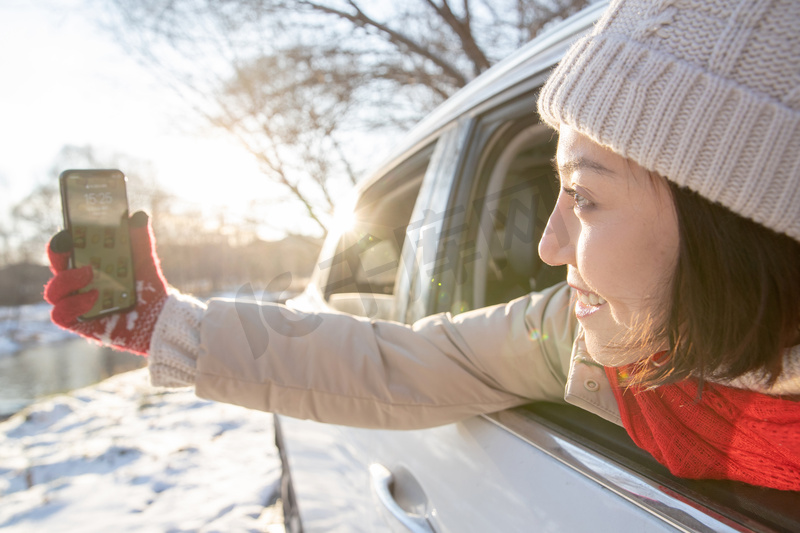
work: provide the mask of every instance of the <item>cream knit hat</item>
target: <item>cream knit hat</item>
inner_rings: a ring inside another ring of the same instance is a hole
[[[549,125],[567,124],[599,143],[682,186],[687,187],[745,217],[800,241],[800,0],[615,0],[590,34],[573,45],[545,85],[539,97],[539,113]]]

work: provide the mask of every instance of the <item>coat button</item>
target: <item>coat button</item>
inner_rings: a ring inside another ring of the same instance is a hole
[[[587,379],[584,381],[584,385],[585,389],[591,392],[595,392],[598,391],[600,387],[597,381],[593,379]]]

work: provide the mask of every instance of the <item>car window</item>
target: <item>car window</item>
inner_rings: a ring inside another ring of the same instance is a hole
[[[473,279],[473,306],[480,307],[505,302],[535,290],[540,290],[566,278],[563,269],[546,266],[538,256],[538,244],[556,200],[558,189],[551,163],[555,150],[555,139],[550,130],[543,125],[535,124],[511,135],[497,146],[498,156],[484,172],[486,187],[482,196],[475,199],[480,211],[478,238],[476,242],[476,251],[481,260],[476,261]]]
[[[540,290],[566,279],[565,267],[552,267],[543,263],[538,255],[538,244],[558,195],[558,182],[551,161],[555,154],[557,137],[530,112],[534,100],[529,96],[480,119],[474,137],[469,161],[454,194],[447,235],[459,237],[444,245],[443,255],[458,258],[458,268],[452,268],[455,280],[439,294],[440,299],[447,291],[454,296],[437,311],[447,310],[455,314],[469,310],[505,302],[534,291]]]
[[[349,227],[342,231],[333,256],[321,263],[320,268],[329,270],[324,290],[324,296],[330,306],[340,311],[371,318],[392,319],[394,310],[394,298],[402,249],[408,224],[433,150],[432,144],[416,154],[378,180],[361,194],[353,211]]]

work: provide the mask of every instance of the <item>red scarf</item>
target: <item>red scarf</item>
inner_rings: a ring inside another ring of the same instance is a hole
[[[624,387],[619,384],[618,369],[607,367],[606,372],[615,394],[624,426],[636,445],[646,450],[676,476],[695,479],[727,479],[784,490],[800,491],[800,402],[710,383],[705,384],[699,402],[697,394],[698,382],[692,379],[647,390],[637,387]]]

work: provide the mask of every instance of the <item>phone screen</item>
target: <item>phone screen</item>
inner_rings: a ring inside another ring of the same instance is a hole
[[[72,267],[77,268],[90,265],[94,272],[93,280],[81,293],[97,288],[99,296],[93,308],[80,318],[86,320],[129,309],[135,305],[135,290],[128,222],[128,211],[125,176],[120,170],[66,170],[60,177],[62,200],[66,228],[71,232],[73,242]]]

